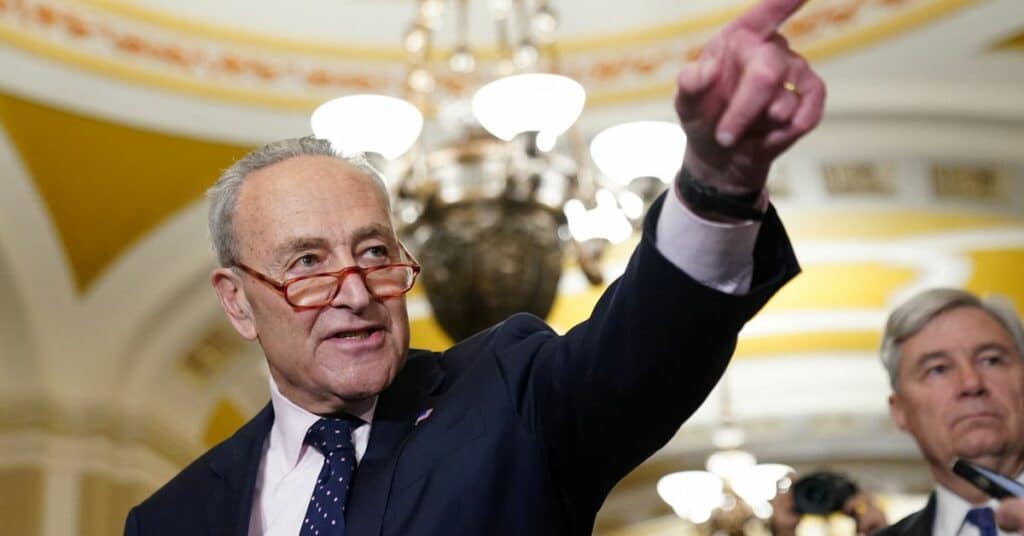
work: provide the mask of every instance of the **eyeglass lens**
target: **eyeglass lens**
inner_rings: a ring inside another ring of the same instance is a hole
[[[342,280],[334,275],[324,275],[299,280],[287,285],[287,299],[296,306],[319,306],[330,302]],[[400,295],[407,291],[412,284],[413,269],[405,266],[394,266],[377,269],[363,274],[364,282],[369,292],[376,297],[392,297]]]

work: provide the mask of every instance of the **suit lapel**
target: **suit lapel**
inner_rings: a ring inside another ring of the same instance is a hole
[[[929,501],[924,509],[920,511],[906,528],[905,534],[909,536],[931,536],[933,532],[933,528],[936,512],[936,497],[934,491],[929,497]]]
[[[443,373],[434,354],[426,353],[410,356],[402,371],[391,386],[381,394],[375,411],[367,450],[357,468],[347,508],[346,523],[350,534],[367,535],[380,533],[393,475],[400,451],[412,430],[428,396],[440,386],[443,379]]]
[[[207,527],[217,527],[210,533],[228,536],[246,536],[248,532],[256,479],[265,441],[273,422],[273,407],[268,403],[261,412],[222,445],[211,453],[208,465],[215,478],[219,480],[221,485],[212,485],[207,491],[209,495],[207,502]]]

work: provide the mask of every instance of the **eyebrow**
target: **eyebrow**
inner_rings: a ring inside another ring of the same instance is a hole
[[[978,354],[990,350],[997,350],[1006,353],[1008,353],[1012,350],[1004,344],[997,342],[987,342],[981,344],[974,348],[973,353]]]
[[[919,370],[926,367],[928,363],[941,359],[945,359],[950,357],[949,353],[945,350],[937,350],[935,351],[929,352],[918,357],[913,363],[912,370]]]
[[[353,245],[361,241],[371,238],[379,238],[387,240],[394,240],[394,231],[389,227],[379,223],[371,223],[356,229],[353,233],[352,239]]]
[[[280,263],[282,258],[298,251],[310,249],[329,249],[329,244],[326,239],[317,237],[295,237],[274,249],[273,258],[275,263]]]
[[[283,244],[274,249],[273,256],[275,266],[285,263],[285,258],[296,252],[304,250],[328,250],[332,247],[327,239],[320,237],[300,237],[291,238]],[[393,240],[393,231],[387,226],[377,223],[372,223],[356,229],[353,233],[352,240],[352,245],[370,238],[379,238],[387,240]]]
[[[922,368],[930,362],[939,359],[950,357],[949,352],[945,350],[936,350],[922,355],[917,358],[913,365],[914,370]],[[1011,350],[1003,344],[996,342],[985,342],[978,345],[972,349],[972,355],[976,355],[989,350],[997,350],[1008,354]]]

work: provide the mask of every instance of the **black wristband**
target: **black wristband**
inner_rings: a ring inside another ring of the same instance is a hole
[[[707,211],[734,218],[759,221],[763,220],[765,213],[755,207],[761,195],[760,191],[743,194],[731,194],[725,193],[693,177],[686,168],[682,167],[676,177],[676,185],[680,194],[686,202],[696,209]]]

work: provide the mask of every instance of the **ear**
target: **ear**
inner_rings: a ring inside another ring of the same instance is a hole
[[[893,422],[898,428],[906,432],[907,430],[907,411],[903,400],[898,393],[891,393],[888,399],[890,415]]]
[[[241,336],[249,340],[255,340],[258,335],[252,314],[252,309],[247,299],[239,277],[232,269],[220,267],[211,272],[211,282],[221,306],[232,325]]]

